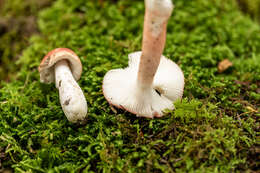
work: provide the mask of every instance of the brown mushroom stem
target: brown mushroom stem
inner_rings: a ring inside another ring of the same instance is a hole
[[[146,5],[144,25],[143,33],[142,48],[142,53],[139,66],[138,73],[137,82],[138,80],[140,86],[144,89],[151,86],[153,82],[153,79],[159,65],[161,56],[165,45],[166,37],[167,23],[172,11],[173,7],[172,3],[168,0],[146,0],[145,6]]]

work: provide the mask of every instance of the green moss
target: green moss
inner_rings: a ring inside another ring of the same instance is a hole
[[[254,1],[246,0],[237,0],[239,4],[241,9],[246,13],[248,14],[254,19],[258,22],[260,22],[260,0],[252,0]]]
[[[23,68],[17,75],[18,80],[8,83],[1,82],[0,97],[0,154],[3,167],[11,167],[17,172],[150,172],[236,172],[256,170],[258,165],[257,160],[257,145],[256,138],[259,125],[257,118],[259,114],[260,60],[260,43],[259,26],[241,13],[235,1],[215,0],[211,1],[197,0],[192,1],[180,0],[175,2],[175,11],[169,22],[166,47],[164,53],[168,57],[180,65],[185,75],[186,81],[184,99],[175,103],[176,111],[167,111],[166,117],[151,120],[140,118],[121,110],[113,111],[103,97],[101,87],[103,77],[108,70],[115,68],[127,66],[127,54],[141,49],[141,44],[144,7],[142,1],[102,1],[98,2],[81,0],[58,0],[51,7],[40,12],[38,23],[42,36],[33,36],[30,40],[31,46],[24,50],[23,55],[18,64]],[[81,58],[84,68],[83,74],[79,82],[85,94],[89,106],[88,122],[85,126],[80,126],[69,123],[66,119],[59,104],[58,93],[54,85],[40,84],[37,68],[43,56],[50,50],[57,47],[68,47],[74,50]],[[226,58],[233,62],[233,66],[224,73],[217,73],[217,63]]]
[[[9,81],[15,77],[15,72],[20,68],[15,62],[20,58],[22,50],[28,46],[29,38],[32,34],[36,34],[38,32],[36,24],[36,19],[38,15],[39,10],[47,6],[51,2],[48,0],[37,1],[31,0],[26,1],[20,0],[0,0],[0,60],[0,80],[4,80]]]

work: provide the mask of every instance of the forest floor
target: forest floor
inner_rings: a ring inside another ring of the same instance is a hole
[[[257,4],[245,5],[247,0],[241,0],[239,5],[236,0],[214,0],[210,1],[198,0],[189,1],[183,0],[175,0],[175,8],[168,25],[167,38],[164,55],[178,64],[185,73],[185,85],[183,99],[174,103],[176,110],[167,112],[163,118],[153,119],[137,118],[134,114],[111,108],[103,96],[101,85],[105,73],[111,69],[127,67],[129,53],[139,51],[141,47],[144,7],[143,1],[134,0],[110,1],[62,0],[50,1],[16,0],[12,1],[0,0],[0,147],[0,171],[25,172],[222,172],[258,172],[260,149],[259,145],[260,87],[260,30]],[[60,106],[58,92],[55,86],[40,83],[37,68],[45,54],[56,47],[69,47],[78,54],[83,64],[83,74],[78,82],[83,90],[88,103],[88,116],[86,125],[76,125],[68,122]],[[223,71],[218,68],[219,63],[226,59],[233,65]],[[246,15],[243,11],[251,15]]]

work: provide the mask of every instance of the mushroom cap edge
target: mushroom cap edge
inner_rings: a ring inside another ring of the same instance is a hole
[[[80,60],[76,53],[71,50],[72,49],[66,48],[57,48],[47,53],[49,54],[45,55],[40,64],[38,68],[38,70],[40,74],[40,81],[44,83],[50,83],[55,82],[55,74],[54,67],[55,63],[59,61],[64,59],[68,61],[69,62],[69,66],[71,70],[73,76],[76,81],[79,80],[80,77],[82,72],[82,65]]]

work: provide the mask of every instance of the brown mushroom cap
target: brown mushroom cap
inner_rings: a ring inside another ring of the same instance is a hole
[[[40,73],[40,81],[44,83],[50,83],[55,82],[55,74],[54,67],[55,63],[61,60],[67,60],[73,76],[76,81],[79,80],[80,77],[82,72],[82,65],[80,60],[76,54],[71,50],[67,48],[56,48],[48,53],[42,60],[38,68],[38,70]]]

